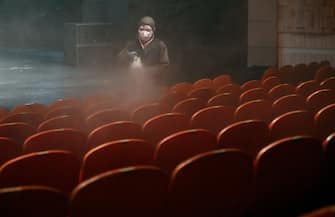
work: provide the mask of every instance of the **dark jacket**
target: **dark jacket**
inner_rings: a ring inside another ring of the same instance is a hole
[[[155,38],[149,45],[143,49],[139,41],[137,40],[132,41],[128,42],[123,50],[118,54],[119,63],[124,66],[129,66],[132,60],[132,56],[136,51],[136,55],[140,57],[143,65],[146,71],[151,75],[152,75],[155,80],[160,83],[164,83],[164,79],[166,78],[166,74],[168,70],[169,64],[168,49],[164,42],[160,40]]]

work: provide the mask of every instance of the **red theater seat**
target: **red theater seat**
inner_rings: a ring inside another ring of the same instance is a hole
[[[42,186],[21,186],[19,187],[4,188],[0,189],[0,212],[2,217],[11,217],[18,216],[22,217],[26,216],[33,217],[67,217],[68,199],[66,195],[62,192],[53,188]]]
[[[270,130],[270,136],[272,140],[273,141],[284,138],[294,136],[302,135],[306,135],[313,136],[315,133],[314,134],[313,116],[310,112],[303,110],[297,110],[299,111],[294,111],[283,114],[276,118],[271,122],[269,126]]]
[[[279,68],[278,76],[283,82],[288,83],[293,83],[292,80],[293,75],[294,71],[294,69],[292,65],[286,65]]]
[[[331,77],[327,79],[320,83],[320,87],[323,89],[330,89],[335,90],[335,76],[333,77]]]
[[[167,192],[168,178],[162,171],[155,167],[147,166],[140,166],[136,167],[129,167],[110,171],[91,178],[83,182],[76,187],[72,193],[70,201],[70,217],[91,217],[96,216],[103,217],[118,216],[129,217],[138,216],[155,217],[164,215],[165,211],[163,208],[167,198]]]
[[[240,95],[241,91],[240,85],[234,83],[230,83],[225,85],[221,87],[220,87],[216,90],[216,94],[227,93],[233,93],[235,95]]]
[[[38,130],[39,132],[48,130],[66,128],[70,128],[79,130],[84,131],[86,130],[86,124],[82,116],[74,115],[62,115],[64,116],[59,116],[46,120],[39,125]]]
[[[268,126],[265,122],[257,120],[250,120],[244,121],[234,123],[228,126],[219,132],[217,137],[218,143],[218,148],[235,148],[245,152],[253,156],[257,154],[260,149],[267,145],[270,140],[269,135],[269,131]]]
[[[81,101],[75,98],[67,98],[63,99],[59,99],[51,103],[48,108],[48,111],[52,110],[59,107],[70,106],[81,107],[82,105]]]
[[[295,86],[294,86],[290,84],[280,84],[276,86],[269,90],[268,94],[270,99],[274,100],[273,101],[281,97],[287,95],[296,93],[295,92]]]
[[[303,97],[307,97],[314,92],[320,89],[319,83],[314,80],[309,80],[311,81],[306,81],[302,83],[301,83],[297,86],[296,87],[296,92],[298,95],[302,95]]]
[[[317,113],[319,110],[328,105],[335,103],[335,92],[334,90],[326,89],[322,89],[317,91],[316,91],[308,96],[306,100],[307,108],[312,112]]]
[[[223,93],[215,95],[208,100],[208,106],[237,106],[238,102],[239,95],[235,93],[230,93],[226,92],[228,93]]]
[[[142,125],[143,124],[148,120],[153,117],[164,113],[168,113],[169,112],[169,108],[166,108],[168,107],[158,103],[154,103],[152,104],[146,104],[141,106],[136,109],[135,110],[132,115],[132,120],[137,123]]]
[[[308,64],[306,70],[304,74],[305,75],[304,78],[308,78],[305,80],[310,80],[314,79],[315,74],[317,71],[321,66],[321,64],[316,62],[312,62]]]
[[[251,80],[247,81],[241,85],[241,93],[242,93],[248,90],[255,88],[260,88],[262,85],[260,80]]]
[[[270,67],[264,71],[262,76],[262,80],[264,80],[269,77],[274,76],[276,76],[277,77],[279,72],[277,68],[273,67]]]
[[[249,101],[256,100],[267,100],[268,98],[268,94],[266,89],[262,88],[253,88],[248,90],[247,90],[240,95],[239,100],[240,104],[242,104]]]
[[[172,92],[165,95],[164,95],[159,99],[159,103],[162,105],[165,105],[170,110],[172,109],[174,105],[183,100],[187,98],[185,94],[181,93]]]
[[[127,121],[131,120],[130,114],[126,111],[118,109],[107,109],[95,113],[91,115],[86,118],[86,124],[89,131],[91,131],[103,125],[118,121]]]
[[[203,100],[198,98],[188,98],[190,99],[186,99],[179,102],[173,107],[172,112],[179,113],[181,113],[185,115],[189,118],[196,112],[206,106],[206,101]]]
[[[6,116],[8,113],[5,109],[1,108],[0,109],[0,119]]]
[[[78,130],[66,128],[60,129],[49,130],[37,133],[33,135],[26,139],[24,143],[23,152],[28,153],[37,152],[51,150],[64,150],[69,151],[76,155],[76,156],[81,157],[87,150],[87,146],[86,141],[87,139],[86,134]]]
[[[137,139],[127,139],[125,140],[120,140],[106,143],[95,148],[89,151],[85,156],[83,160],[81,178],[83,180],[98,174],[109,170],[116,169],[129,166],[144,165],[148,165],[153,164],[153,157],[154,149],[153,145],[143,140]]]
[[[72,188],[75,187],[78,181],[80,166],[79,160],[69,152],[56,150],[58,151],[50,151],[34,153],[20,156],[20,157],[13,159],[2,165],[0,169],[0,184],[1,188],[6,187],[29,185],[40,185],[52,187],[63,191],[67,193],[71,192]]]
[[[212,88],[206,87],[202,88],[197,88],[193,89],[188,93],[188,97],[191,98],[198,98],[203,100],[207,102],[209,99],[215,95],[215,91]]]
[[[293,84],[295,84],[299,83],[303,81],[305,81],[305,75],[307,67],[307,65],[303,63],[299,64],[298,64],[293,67],[293,73],[291,79],[293,80],[291,80]]]
[[[325,80],[331,77],[335,76],[335,72],[334,68],[333,68],[329,66],[325,66],[320,68],[316,71],[314,78],[314,80],[318,82],[319,83],[320,83]]]
[[[82,110],[80,107],[72,106],[61,106],[48,111],[45,115],[44,117],[46,121],[47,120],[56,117],[66,115],[74,115],[81,116],[83,115]]]
[[[10,123],[0,124],[0,137],[7,137],[13,140],[17,143],[21,145],[23,144],[25,140],[36,132],[36,131],[31,125],[24,123],[21,122],[17,123]]]
[[[214,78],[213,81],[213,85],[216,89],[227,84],[231,83],[231,79],[230,75],[224,74],[222,75],[220,75]]]
[[[328,194],[331,201],[333,201],[333,199],[332,195],[334,195],[335,191],[335,185],[334,187],[335,177],[334,171],[335,169],[335,157],[334,159],[335,151],[335,132],[334,132],[326,138],[323,142],[324,152],[325,150],[326,162],[326,168],[327,174],[326,178],[327,190],[327,194]]]
[[[213,81],[211,79],[207,78],[202,78],[204,79],[200,79],[196,81],[193,83],[193,87],[194,89],[203,88],[213,88]]]
[[[175,92],[179,94],[185,95],[189,94],[188,93],[193,87],[192,83],[186,82],[181,82],[179,83],[178,83],[174,85],[170,88],[170,92]]]
[[[335,132],[334,132],[326,138],[323,143],[324,148],[326,152],[326,160],[331,164],[332,168],[335,168],[335,160],[333,156],[334,156],[335,152]],[[332,175],[335,176],[335,174]],[[332,169],[331,171],[333,171]]]
[[[300,136],[287,138],[277,141],[269,145],[260,151],[255,160],[255,175],[256,187],[254,208],[258,210],[257,216],[296,216],[301,213],[301,210],[312,205],[321,199],[317,194],[323,172],[323,161],[324,155],[320,141],[308,136]]]
[[[4,137],[0,137],[0,166],[7,161],[16,157],[20,155],[22,151],[22,145],[17,143],[13,140],[9,138]]]
[[[275,116],[278,116],[285,113],[297,110],[306,110],[307,108],[305,103],[305,99],[303,96],[295,94],[292,94],[281,97],[272,103],[272,108]]]
[[[334,205],[330,205],[330,206],[323,207],[309,212],[302,215],[299,216],[301,217],[331,217],[335,216],[335,207]]]
[[[265,100],[254,100],[245,103],[239,106],[235,111],[235,118],[237,121],[250,120],[262,120],[268,123],[272,120],[273,116],[271,101]]]
[[[249,201],[253,177],[253,171],[252,158],[243,152],[233,149],[224,149],[209,152],[197,155],[179,164],[173,172],[170,184],[170,193],[172,196],[173,211],[176,216],[218,216],[219,213],[222,216],[245,216]]]
[[[108,142],[125,139],[143,139],[144,137],[141,126],[138,124],[133,122],[127,121],[118,121],[120,122],[115,122],[101,126],[92,131],[88,136],[88,144],[89,148],[93,148]]]
[[[197,154],[202,153],[213,150],[216,146],[216,139],[215,135],[206,130],[202,129],[192,129],[178,132],[171,135],[162,140],[157,146],[155,151],[154,158],[155,162],[165,171],[169,173],[181,162]]]
[[[11,113],[15,113],[30,112],[42,114],[42,115],[47,111],[47,107],[43,104],[39,103],[33,103],[29,104],[19,105],[15,107],[11,110]]]
[[[325,106],[325,107],[318,111],[314,117],[314,121],[316,133],[317,135],[320,139],[324,139],[335,131],[335,103]]]
[[[0,124],[6,123],[10,123],[19,122],[26,123],[30,125],[35,128],[37,128],[40,123],[44,121],[42,114],[30,112],[23,112],[21,113],[16,113],[10,114],[6,116],[0,120]]]
[[[279,78],[275,76],[271,76],[266,78],[262,81],[262,87],[269,91],[271,89],[276,86],[280,84],[281,82]]]
[[[234,121],[234,113],[235,109],[234,107],[226,106],[214,106],[206,108],[200,110],[193,115],[191,119],[191,127],[194,128],[206,129],[210,131],[215,134],[217,134],[221,130],[230,124]]]
[[[115,102],[111,101],[103,101],[102,99],[102,101],[92,104],[85,105],[85,108],[84,106],[83,111],[84,115],[89,116],[97,112],[102,111],[108,109],[114,109],[118,106],[117,105]]]
[[[190,127],[189,119],[185,115],[178,113],[168,113],[160,115],[159,115],[148,120],[143,126],[143,131],[145,135],[145,138],[151,143],[155,145],[161,140],[166,137],[176,132],[184,130],[191,128]]]

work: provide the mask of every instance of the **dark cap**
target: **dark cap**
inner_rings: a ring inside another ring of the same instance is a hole
[[[155,22],[153,18],[149,16],[146,16],[142,18],[141,19],[138,24],[138,28],[139,27],[143,25],[147,25],[151,26],[151,27],[153,30],[154,32],[156,29]]]

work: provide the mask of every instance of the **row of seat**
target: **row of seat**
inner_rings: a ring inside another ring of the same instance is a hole
[[[288,136],[302,134],[307,134],[317,136],[322,139],[326,138],[334,129],[332,122],[334,115],[334,106],[326,106],[334,101],[334,91],[329,89],[321,89],[307,97],[306,104],[304,105],[303,97],[299,95],[290,95],[284,96],[277,100],[272,105],[266,100],[253,100],[244,104],[239,106],[236,110],[231,106],[221,106],[202,108],[203,104],[197,104],[197,102],[202,102],[200,99],[192,98],[179,102],[175,107],[177,112],[185,114],[167,113],[156,116],[145,125],[142,130],[140,125],[129,121],[112,124],[106,124],[109,126],[99,126],[105,123],[110,123],[114,121],[108,114],[109,109],[103,121],[97,124],[98,128],[90,133],[87,142],[85,131],[83,129],[85,125],[78,116],[63,116],[57,117],[42,124],[43,127],[49,125],[51,129],[55,128],[70,127],[78,130],[52,130],[52,132],[47,132],[35,134],[34,127],[21,123],[0,124],[0,135],[7,138],[1,138],[2,145],[0,148],[5,151],[2,152],[0,164],[22,153],[22,149],[27,153],[57,148],[69,150],[75,153],[80,157],[88,150],[104,143],[120,139],[134,138],[145,139],[154,146],[165,137],[173,133],[191,128],[204,128],[216,134],[236,121],[255,119],[263,120],[270,124],[270,139],[264,139],[264,141],[271,141]],[[148,108],[143,106],[137,111],[142,111],[142,115],[147,117],[151,116],[150,108],[154,115],[161,106],[158,104],[150,104],[149,112],[142,108]],[[313,124],[313,117],[316,108],[326,107],[315,115]],[[193,112],[197,112],[193,116],[190,123],[188,118]],[[23,148],[22,145],[29,136],[33,137],[26,142]],[[257,153],[257,148],[249,152],[252,153]],[[64,143],[63,140],[71,141],[71,144]],[[289,114],[279,116],[286,112],[292,112]],[[31,120],[28,115],[25,120]],[[302,126],[296,123],[304,123]],[[227,137],[222,141],[230,139]],[[17,113],[22,115],[27,113]]]
[[[86,152],[105,143],[125,139],[139,139],[146,140],[150,145],[152,149],[159,149],[159,144],[163,142],[164,138],[181,131],[193,129],[205,129],[210,133],[219,147],[229,144],[229,146],[241,149],[249,153],[254,154],[258,152],[259,148],[267,144],[268,142],[295,135],[309,135],[314,136],[322,140],[335,131],[334,121],[335,113],[335,105],[334,103],[324,107],[314,115],[314,114],[307,110],[295,108],[285,113],[278,116],[269,123],[265,122],[262,117],[268,114],[271,108],[266,101],[256,100],[247,105],[253,105],[255,115],[250,111],[244,110],[247,117],[238,119],[234,119],[234,110],[232,107],[218,106],[214,106],[202,109],[195,114],[191,119],[180,113],[166,113],[155,117],[149,120],[142,129],[141,125],[130,121],[124,121],[114,122],[101,126],[94,130],[88,135],[78,129],[64,128],[48,130],[42,132],[36,133],[32,127],[24,123],[10,123],[0,125],[0,164],[23,153],[29,153],[54,149],[59,149],[71,151],[81,159]],[[252,143],[246,138],[238,136],[241,134],[251,137],[256,137]],[[237,116],[235,110],[235,117],[240,117],[243,115]],[[244,145],[249,142],[248,146]]]
[[[166,96],[171,101],[172,97],[176,102],[172,109],[167,108],[164,103],[156,103],[144,105],[135,110],[132,116],[127,112],[119,109],[105,109],[91,115],[85,119],[81,114],[80,108],[74,107],[61,107],[57,110],[61,113],[54,114],[56,116],[44,121],[43,115],[33,112],[22,112],[9,115],[2,119],[0,123],[22,122],[30,124],[40,132],[49,129],[69,127],[78,129],[84,131],[90,131],[104,124],[116,121],[127,121],[132,120],[140,124],[144,124],[148,120],[156,115],[166,113],[170,111],[182,113],[190,117],[199,110],[208,106],[231,106],[235,107],[239,104],[235,103],[239,96],[231,92],[227,92],[213,96],[207,103],[203,98],[197,97],[176,100],[179,96],[175,92]],[[317,111],[322,107],[334,100],[335,96],[334,90],[322,88],[311,92],[309,96],[305,96],[298,94],[287,84],[280,84],[273,88],[280,91],[280,95],[274,100],[269,99],[267,94],[263,88],[254,88],[247,91],[240,95],[241,103],[237,113],[243,113],[236,116],[244,116],[246,107],[252,107],[248,102],[255,100],[264,100],[268,101],[267,109],[271,118],[273,109],[276,116],[289,110],[296,109],[307,109],[313,112]],[[197,89],[203,91],[209,89]],[[244,117],[238,117],[239,120]]]
[[[284,95],[292,94],[296,94],[306,98],[312,93],[321,89],[334,89],[334,85],[335,77],[330,77],[321,83],[321,84],[314,80],[303,82],[296,86],[282,82],[278,77],[273,76],[265,78],[264,80],[254,80],[248,81],[241,85],[230,83],[220,87],[214,92],[209,83],[207,87],[198,88],[194,89],[187,95],[184,94],[184,86],[189,86],[192,84],[185,82],[179,83],[172,87],[171,90],[161,101],[173,108],[177,103],[186,98],[198,98],[202,99],[208,103],[208,105],[230,105],[237,106],[249,101],[256,99],[266,99],[273,102]]]
[[[192,157],[179,164],[169,176],[157,167],[144,164],[132,167],[125,167],[101,173],[76,185],[76,176],[79,171],[79,163],[69,152],[61,151],[52,151],[33,154],[26,158],[25,164],[16,165],[16,169],[2,168],[0,172],[0,210],[8,216],[20,216],[26,212],[32,213],[36,216],[69,216],[73,217],[98,216],[228,216],[282,216],[293,216],[318,205],[328,199],[326,193],[334,192],[334,175],[335,133],[322,144],[319,140],[309,136],[302,136],[286,138],[272,143],[259,152],[254,162],[251,156],[237,149],[221,149],[203,153]],[[69,196],[55,189],[67,190]],[[74,191],[69,190],[75,186]],[[17,187],[4,188],[11,186]]]
[[[42,151],[57,150],[69,151],[73,154],[81,168],[80,182],[81,181],[105,171],[122,167],[140,164],[148,164],[158,166],[167,173],[171,173],[176,167],[182,161],[197,154],[218,149],[227,148],[234,148],[244,152],[255,158],[261,149],[278,140],[292,136],[306,135],[317,138],[313,128],[313,120],[309,113],[305,111],[294,111],[283,115],[270,124],[270,129],[264,121],[256,120],[250,120],[237,122],[221,130],[217,136],[209,131],[204,129],[188,129],[185,124],[185,129],[181,129],[168,135],[162,135],[162,133],[166,133],[165,128],[161,132],[162,139],[155,145],[151,142],[147,140],[141,130],[140,126],[130,122],[118,122],[106,125],[93,133],[89,138],[90,143],[87,143],[85,135],[79,131],[71,129],[65,129],[53,130],[34,135],[28,138],[24,144],[24,153],[33,153]],[[20,168],[30,164],[24,162],[35,154],[28,154],[8,161],[1,166],[0,171],[0,181],[2,172],[21,164]],[[333,123],[326,119],[325,126],[320,126],[316,129],[324,129],[330,125],[329,132],[331,133],[335,132]],[[1,138],[3,144],[8,141],[7,150],[11,150],[11,147],[17,147],[6,138]],[[4,150],[1,154],[12,158],[15,156],[7,156],[15,151],[8,151]],[[329,106],[332,110],[332,118],[334,118],[335,104]],[[176,123],[180,128],[181,122],[176,119],[172,123]],[[166,114],[182,118],[182,114]],[[158,130],[154,126],[153,130]],[[82,155],[83,159],[81,164]]]
[[[225,115],[220,119],[228,124],[232,118],[231,112],[234,112],[235,120],[260,119],[269,122],[283,113],[296,110],[307,110],[313,113],[315,113],[323,107],[335,102],[335,91],[330,89],[321,89],[311,93],[306,99],[301,95],[289,93],[272,102],[265,98],[261,99],[262,95],[255,96],[254,100],[242,104],[235,109],[234,104],[227,103],[227,100],[222,100],[225,102],[214,104],[218,106],[226,106],[228,115]],[[90,129],[89,132],[105,124],[117,121],[128,121],[132,120],[140,124],[144,124],[148,120],[160,114],[164,114],[170,111],[162,108],[162,104],[157,103],[142,106],[135,111],[133,119],[124,111],[116,109],[111,109],[103,110],[93,115],[85,122],[81,116],[79,116],[75,113],[67,113],[67,115],[59,116],[43,122],[39,126],[38,131],[61,128],[74,128],[86,132],[87,128]],[[207,109],[206,112],[211,111],[202,100],[197,98],[188,98],[177,103],[172,110],[173,112],[182,113],[189,118],[193,115],[195,119],[200,118],[201,115],[205,113],[202,109]],[[22,122],[30,124],[34,129],[41,120],[41,118],[38,114],[29,112],[14,114],[11,119],[7,119],[8,122]],[[2,123],[1,126],[8,126],[8,124]],[[22,143],[23,141],[19,140],[18,142]],[[222,125],[221,129],[226,125]],[[196,111],[199,113],[195,115]]]
[[[280,77],[283,81],[288,83],[295,84],[299,83],[303,81],[314,80],[320,82],[326,78],[329,77],[334,76],[334,69],[329,65],[331,64],[327,61],[323,61],[319,63],[315,62],[312,62],[308,64],[286,65],[279,67],[280,68],[275,67],[271,67],[266,70],[263,74],[263,78],[274,75]]]

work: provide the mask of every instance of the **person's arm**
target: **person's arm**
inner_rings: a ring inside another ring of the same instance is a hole
[[[162,73],[166,73],[168,71],[170,62],[169,60],[168,51],[167,47],[165,43],[161,41],[160,44],[160,57],[159,64],[154,66],[150,66],[146,67],[147,72],[150,74],[157,75]]]
[[[117,56],[117,61],[118,65],[124,66],[129,64],[129,56],[128,51],[129,43],[127,43],[125,47],[121,50]]]

